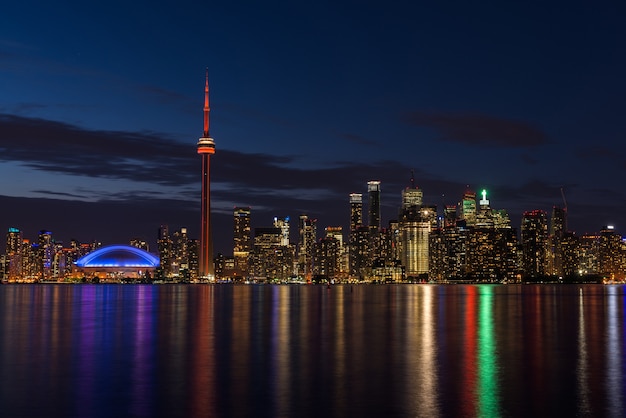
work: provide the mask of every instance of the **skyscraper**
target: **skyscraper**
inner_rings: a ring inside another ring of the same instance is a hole
[[[523,273],[526,278],[536,278],[546,275],[547,271],[547,249],[548,239],[547,216],[546,212],[541,210],[525,211],[522,218],[521,229],[522,261],[522,267]]]
[[[423,192],[415,184],[413,173],[410,180],[410,186],[405,188],[402,192],[402,205],[401,210],[407,209],[412,206],[421,206],[423,199]]]
[[[209,96],[208,69],[206,75],[205,88],[204,117],[204,129],[203,136],[198,140],[197,147],[197,152],[201,155],[202,163],[202,181],[201,204],[201,224],[200,237],[199,260],[199,276],[203,278],[214,278],[213,252],[211,222],[210,191],[210,156],[215,153],[215,146],[214,141],[209,135]]]
[[[317,220],[309,218],[306,214],[301,214],[299,220],[299,234],[298,257],[298,273],[308,279],[312,272],[312,264],[315,244],[317,240],[316,236]]]
[[[366,184],[368,184],[368,225],[372,234],[376,234],[380,230],[381,222],[381,213],[380,196],[381,190],[380,185],[380,181],[370,181]]]
[[[354,231],[363,224],[362,213],[362,194],[358,193],[353,193],[349,195],[350,201],[350,209],[351,213],[350,218],[350,231]]]
[[[380,181],[370,181],[367,183],[368,187],[368,217],[369,239],[369,259],[368,261],[370,264],[381,256],[380,251],[381,245],[380,241],[381,237],[381,207],[380,196],[381,194]]]
[[[14,281],[22,278],[22,240],[23,242],[22,232],[16,228],[9,228],[7,233],[6,242],[6,253],[8,265],[8,281]]]
[[[234,267],[237,273],[243,276],[248,276],[248,261],[251,249],[251,209],[248,207],[235,207],[233,213],[234,218],[233,247]]]
[[[563,250],[562,245],[564,236],[567,232],[567,213],[566,208],[561,208],[553,205],[550,227],[550,230],[548,260],[548,271],[550,275],[563,276]]]
[[[468,189],[464,194],[462,201],[461,210],[461,219],[466,222],[466,226],[470,227],[475,225],[476,221],[476,193]]]

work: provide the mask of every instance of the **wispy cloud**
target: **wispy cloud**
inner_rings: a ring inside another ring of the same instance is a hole
[[[405,122],[411,125],[433,129],[438,133],[441,140],[472,145],[480,145],[496,147],[524,148],[537,146],[548,143],[548,137],[540,130],[528,123],[481,114],[472,114],[413,111],[404,116]]]

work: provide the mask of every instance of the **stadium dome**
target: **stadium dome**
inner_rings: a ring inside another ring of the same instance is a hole
[[[135,247],[122,245],[114,245],[101,248],[86,255],[77,260],[75,264],[81,268],[108,268],[153,269],[159,267],[159,258],[141,249]]]
[[[101,248],[86,255],[77,260],[73,272],[76,278],[89,278],[96,280],[107,282],[117,282],[129,280],[148,280],[152,278],[155,271],[159,266],[160,262],[159,258],[141,249],[135,247],[123,245],[113,245]]]

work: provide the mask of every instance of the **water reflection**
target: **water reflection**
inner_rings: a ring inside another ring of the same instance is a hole
[[[494,332],[493,301],[494,295],[494,290],[493,286],[487,285],[479,286],[480,299],[479,335],[478,358],[479,379],[478,390],[478,416],[483,417],[493,417],[501,415],[500,411],[498,386],[496,340]]]
[[[3,416],[162,416],[173,417],[200,416],[431,416],[623,416],[625,412],[624,286],[436,286],[432,285],[348,286],[182,286],[89,285],[77,286],[6,285],[0,287],[0,400]]]

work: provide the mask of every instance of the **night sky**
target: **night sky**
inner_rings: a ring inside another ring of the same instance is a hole
[[[232,255],[232,207],[252,206],[252,227],[270,226],[274,216],[291,216],[294,240],[301,212],[318,219],[318,237],[326,225],[349,227],[349,193],[366,193],[367,180],[382,181],[383,226],[396,216],[401,190],[408,185],[412,168],[426,204],[458,203],[467,186],[476,191],[487,189],[492,208],[507,209],[515,227],[524,211],[562,205],[561,188],[567,197],[570,229],[582,234],[612,223],[618,232],[626,233],[626,192],[623,181],[626,171],[626,5],[623,1],[481,2],[257,1],[45,2],[29,0],[3,3],[0,22],[0,231],[20,227],[33,240],[40,229],[50,229],[58,241],[98,239],[106,244],[123,243],[136,236],[148,240],[153,250],[159,224],[169,224],[171,231],[185,226],[193,238],[199,231],[200,160],[195,147],[203,129],[202,113],[205,73],[208,67],[211,92],[211,136],[215,139],[216,153],[212,158],[212,198],[215,250]]]

